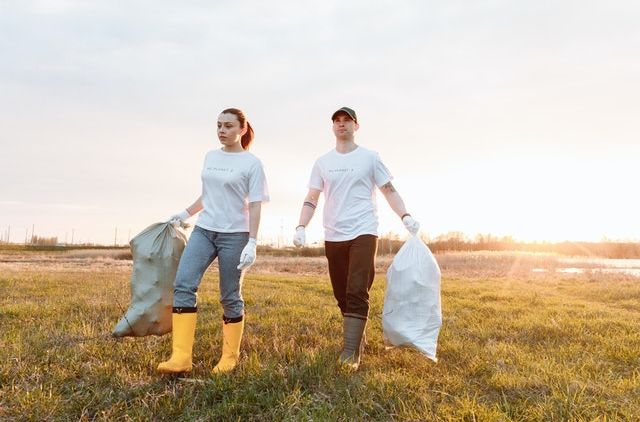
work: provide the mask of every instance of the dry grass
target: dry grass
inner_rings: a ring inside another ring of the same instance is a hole
[[[534,276],[536,271],[544,276],[567,267],[594,272],[604,269],[608,265],[613,264],[617,267],[635,270],[640,269],[640,260],[635,259],[625,260],[611,260],[587,257],[568,257],[556,254],[513,252],[483,252],[444,252],[436,254],[437,260],[443,272],[452,277],[491,277]],[[46,270],[75,270],[92,271],[97,268],[131,271],[131,255],[128,250],[118,249],[80,249],[56,252],[32,252],[0,251],[0,269],[25,270],[41,269]],[[280,257],[260,254],[256,263],[252,268],[252,272],[270,274],[326,275],[327,270],[325,257]],[[382,255],[376,259],[376,271],[381,274],[385,273],[392,260],[392,256]],[[217,265],[215,261],[210,271],[217,271]]]
[[[369,342],[361,370],[353,376],[340,371],[334,363],[340,347],[340,321],[322,258],[261,259],[246,278],[247,330],[243,341],[241,366],[232,374],[214,378],[210,372],[218,357],[220,345],[220,307],[217,301],[217,273],[209,271],[201,288],[194,372],[186,379],[160,377],[153,370],[158,361],[169,356],[170,336],[115,340],[108,335],[129,301],[129,263],[108,258],[62,257],[60,261],[29,256],[22,262],[0,262],[0,420],[332,420],[629,421],[640,420],[640,280],[620,274],[590,273],[581,274],[533,273],[532,268],[554,269],[567,264],[549,255],[456,253],[437,256],[443,271],[442,293],[444,318],[437,365],[410,349],[385,351],[381,340],[381,314],[386,260],[379,260],[380,277],[373,283]]]

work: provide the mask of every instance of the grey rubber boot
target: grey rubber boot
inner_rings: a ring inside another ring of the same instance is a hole
[[[360,350],[361,354],[363,354],[365,346],[369,345],[368,344],[366,328],[366,324],[365,327],[365,329],[363,331]]]
[[[345,316],[343,320],[343,350],[339,358],[339,363],[348,369],[357,370],[359,366],[361,353],[363,346],[362,338],[366,326],[367,320],[348,316]]]

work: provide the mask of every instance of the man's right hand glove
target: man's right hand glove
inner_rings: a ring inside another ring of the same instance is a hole
[[[306,242],[305,227],[301,225],[296,228],[296,230],[295,234],[293,238],[293,242],[294,246],[299,247],[304,247]]]
[[[418,233],[420,226],[420,224],[410,215],[406,214],[402,219],[402,221],[405,227],[409,232],[412,236],[414,236]]]
[[[175,227],[177,227],[183,225],[185,221],[191,217],[190,213],[185,209],[186,210],[183,210],[177,214],[171,216],[171,217],[166,221],[170,223]]]

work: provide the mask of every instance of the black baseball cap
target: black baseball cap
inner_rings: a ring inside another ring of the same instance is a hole
[[[358,123],[356,114],[354,110],[348,107],[342,107],[336,111],[332,114],[331,120],[334,121],[336,117],[339,113],[345,113],[356,123]]]

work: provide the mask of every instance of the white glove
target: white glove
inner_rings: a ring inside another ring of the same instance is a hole
[[[251,266],[255,262],[257,254],[256,247],[257,249],[256,239],[250,237],[249,240],[244,248],[241,253],[239,266],[238,264],[237,269],[243,270]]]
[[[185,221],[191,217],[190,213],[185,209],[186,210],[183,210],[177,214],[171,216],[171,217],[166,221],[170,223],[175,227],[182,225]]]
[[[296,228],[296,230],[295,234],[293,238],[293,243],[295,247],[304,247],[306,242],[305,227],[301,225]]]
[[[406,214],[402,219],[402,221],[405,227],[409,232],[412,236],[415,236],[418,232],[420,228],[420,224],[410,215]]]

